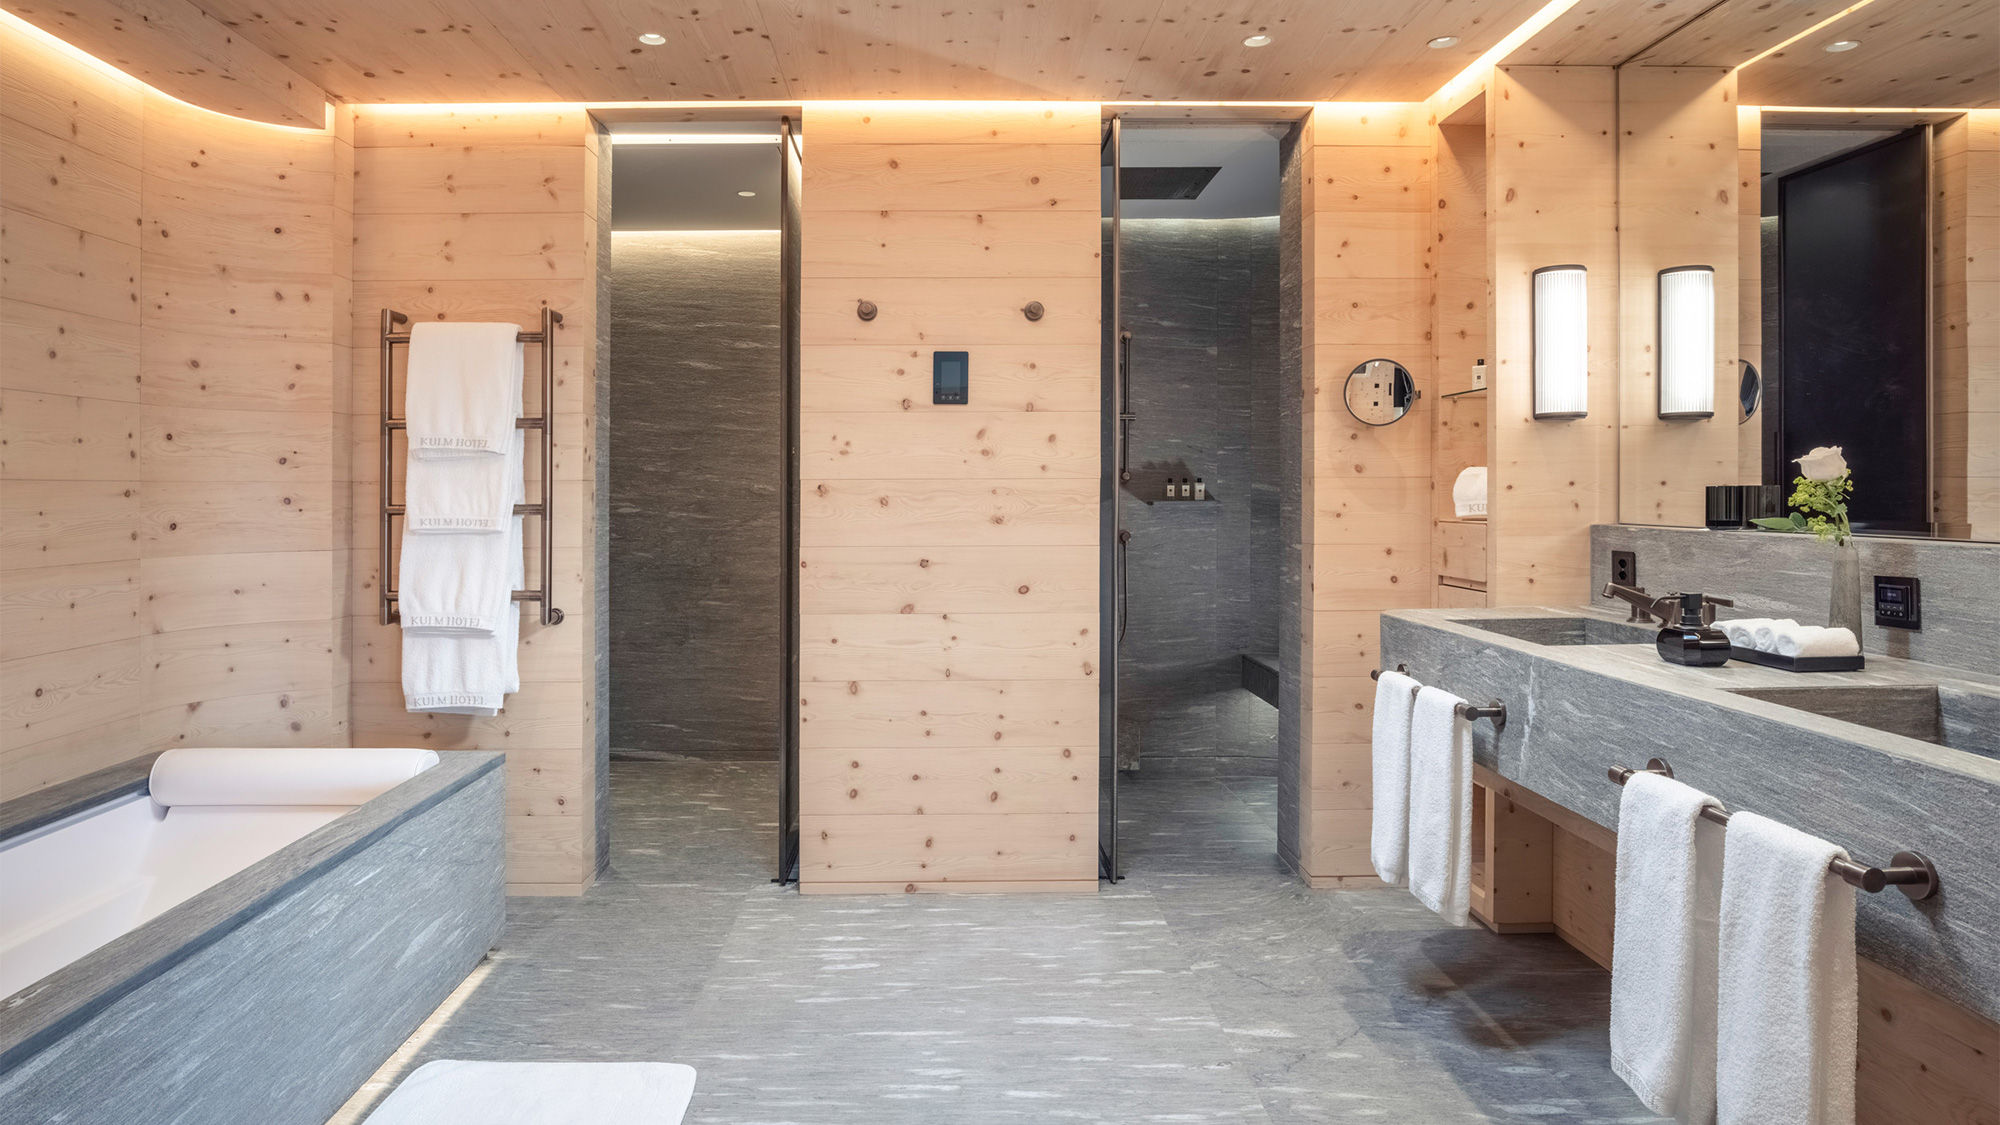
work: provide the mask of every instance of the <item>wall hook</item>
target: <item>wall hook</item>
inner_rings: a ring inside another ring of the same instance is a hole
[[[860,299],[857,305],[857,317],[863,321],[871,321],[875,319],[878,313],[878,309],[875,303],[865,299]]]
[[[1042,319],[1045,310],[1043,304],[1039,301],[1030,301],[1020,310],[1028,321],[1034,322]]]

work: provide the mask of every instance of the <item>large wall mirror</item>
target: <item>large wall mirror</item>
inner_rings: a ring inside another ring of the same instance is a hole
[[[1619,70],[1621,219],[1620,518],[1623,522],[1699,526],[1707,485],[1791,483],[1798,458],[1817,446],[1840,446],[1855,478],[1850,517],[1861,533],[2000,541],[2000,55],[1989,36],[1948,35],[1936,5],[1871,6],[1738,68],[1700,66],[1741,0],[1724,0]],[[1702,292],[1667,289],[1674,271],[1691,265],[1714,268],[1712,311]],[[1713,371],[1686,360],[1690,348],[1713,348]],[[1669,403],[1715,404],[1713,414],[1667,412]],[[1964,18],[1989,22],[1997,6],[1963,5]]]

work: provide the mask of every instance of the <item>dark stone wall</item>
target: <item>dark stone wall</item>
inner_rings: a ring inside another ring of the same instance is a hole
[[[1242,689],[1240,655],[1279,653],[1280,356],[1278,218],[1222,220],[1129,220],[1122,225],[1123,323],[1132,330],[1130,465],[1134,476],[1124,508],[1124,526],[1133,535],[1127,551],[1127,626],[1119,663],[1120,724],[1136,737],[1143,772],[1271,773],[1276,767],[1278,712]],[[1157,503],[1167,478],[1203,477],[1208,503]]]
[[[779,233],[772,232],[620,232],[613,237],[611,283],[610,442],[610,734],[613,750],[731,758],[776,757],[779,724],[782,441]]]
[[[1308,670],[1295,655],[1303,651],[1305,532],[1310,513],[1306,508],[1305,474],[1313,462],[1313,451],[1307,443],[1311,429],[1302,376],[1308,338],[1305,303],[1303,237],[1306,150],[1301,128],[1296,127],[1280,144],[1280,231],[1279,244],[1280,378],[1276,381],[1280,460],[1278,533],[1280,554],[1278,604],[1280,649],[1278,760],[1278,855],[1288,870],[1302,870],[1300,786],[1304,754],[1309,752],[1305,728],[1310,704],[1310,686],[1301,675]]]

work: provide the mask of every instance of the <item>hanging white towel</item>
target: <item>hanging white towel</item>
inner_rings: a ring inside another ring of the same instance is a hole
[[[1371,860],[1378,877],[1392,886],[1404,885],[1408,875],[1409,800],[1410,794],[1410,748],[1412,709],[1420,686],[1413,678],[1395,671],[1383,670],[1378,678],[1373,715],[1372,738],[1372,801]]]
[[[512,609],[507,597],[516,586],[509,559],[520,558],[519,537],[490,531],[427,531],[415,529],[407,515],[402,530],[397,586],[399,612],[404,630],[491,635],[499,626],[502,615]],[[520,520],[511,516],[511,506],[525,499],[524,482],[519,470],[521,437],[516,432],[514,456],[502,464],[511,477],[506,528],[519,529]],[[412,478],[427,475],[440,465],[411,466]],[[464,460],[444,463],[454,471],[470,464]]]
[[[499,628],[490,634],[430,632],[406,628],[402,630],[402,681],[408,712],[493,716],[504,706],[505,696],[520,689],[518,654],[520,618],[518,605],[512,602],[512,590],[524,582],[521,518],[515,517],[507,534],[487,537],[507,542],[509,558],[504,609],[497,609]]]
[[[522,407],[524,348],[517,338],[521,330],[516,324],[464,322],[419,322],[411,328],[406,381],[405,412],[411,460],[446,459],[504,454]]]
[[[1471,849],[1472,745],[1470,724],[1454,712],[1462,700],[1446,691],[1424,686],[1417,694],[1412,716],[1409,800],[1408,878],[1412,894],[1454,926],[1467,925],[1470,900]]]
[[[500,532],[507,528],[514,504],[519,502],[524,453],[524,434],[516,429],[505,445],[506,455],[501,458],[464,457],[409,461],[405,489],[404,531],[417,533]]]
[[[1827,870],[1832,859],[1847,856],[1840,847],[1754,813],[1736,813],[1728,825],[1720,912],[1717,1099],[1719,1125],[1853,1125],[1857,1011],[1854,888]]]
[[[1715,798],[1662,775],[1635,772],[1626,782],[1619,809],[1615,885],[1615,917],[1610,1035],[1611,1067],[1652,1111],[1689,1124],[1708,1125],[1715,1115],[1717,946],[1724,840],[1723,827],[1700,818],[1703,807],[1722,807]]]

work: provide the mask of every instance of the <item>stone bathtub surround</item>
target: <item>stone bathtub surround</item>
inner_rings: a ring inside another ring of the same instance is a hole
[[[2000,676],[2000,544],[1941,540],[1859,536],[1862,582],[1863,650]],[[1592,592],[1610,580],[1610,553],[1616,549],[1636,552],[1639,583],[1650,592],[1699,591],[1735,599],[1736,608],[1723,611],[1723,617],[1792,617],[1806,624],[1825,624],[1830,593],[1831,550],[1808,535],[1623,525],[1594,525],[1591,531]],[[1922,582],[1922,629],[1880,629],[1874,625],[1872,601],[1874,575],[1915,576]],[[1593,604],[1610,604],[1609,600],[1593,597]]]
[[[1381,617],[1382,666],[1405,664],[1416,679],[1478,702],[1497,697],[1509,707],[1505,726],[1473,723],[1476,761],[1609,829],[1616,830],[1621,789],[1605,776],[1610,766],[1642,767],[1650,756],[1664,757],[1683,781],[1718,797],[1729,809],[1761,812],[1836,843],[1862,863],[1885,866],[1898,849],[1920,850],[1937,864],[1942,890],[1930,900],[1914,903],[1895,890],[1859,895],[1858,944],[1861,954],[1990,1019],[2000,1018],[2000,767],[2000,760],[1836,720],[1725,690],[1880,685],[1936,685],[1942,690],[2000,698],[2000,678],[1870,653],[1867,670],[1849,673],[1798,674],[1737,662],[1713,669],[1667,664],[1645,643],[1549,646],[1474,627],[1481,620],[1583,615],[1614,623],[1623,615],[1594,610],[1508,607],[1390,611]]]
[[[255,1121],[272,1125],[322,1125],[498,942],[504,919],[503,754],[468,751],[442,753],[440,763],[0,1003],[0,1099],[11,1119],[176,1122]],[[62,809],[38,793],[32,810],[0,805],[0,821],[22,831],[144,786],[149,757],[65,785]]]

